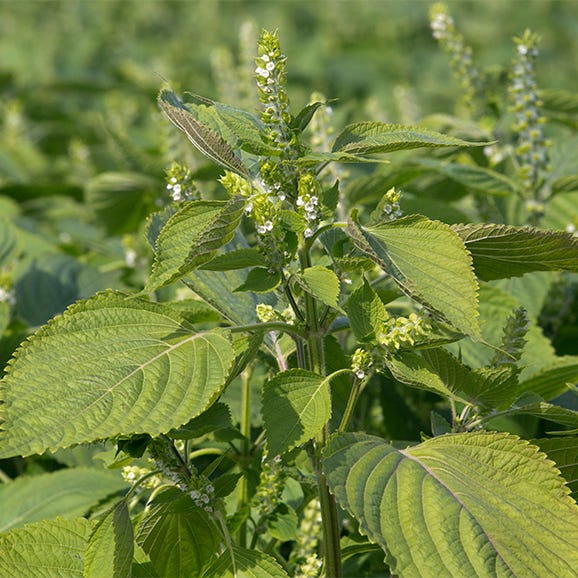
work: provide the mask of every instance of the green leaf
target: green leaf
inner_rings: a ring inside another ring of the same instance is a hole
[[[433,438],[405,450],[398,450],[380,438],[363,434],[346,433],[332,436],[324,452],[323,467],[331,489],[340,504],[359,521],[362,532],[384,549],[391,573],[409,578],[524,576],[572,576],[578,566],[578,507],[568,494],[568,490],[553,463],[534,446],[510,434],[481,432],[469,434],[449,434]]]
[[[299,279],[303,288],[317,299],[324,304],[339,310],[342,310],[338,305],[338,301],[340,289],[339,279],[334,272],[327,268],[322,266],[313,266],[308,268],[304,269]]]
[[[144,218],[154,207],[154,201],[158,195],[159,181],[145,175],[138,173],[104,172],[88,181],[85,188],[85,199],[90,209],[94,212],[109,234],[114,235],[137,231]]]
[[[84,558],[86,545],[92,528],[92,523],[82,517],[70,520],[61,519],[38,522],[0,535],[0,575],[8,577],[16,576],[30,578],[62,577],[71,578],[84,578]]]
[[[427,159],[421,159],[415,163],[420,167],[428,169],[436,173],[447,177],[458,183],[468,189],[474,191],[496,196],[502,196],[514,194],[517,190],[516,184],[505,176],[489,169],[473,165],[466,165],[458,163],[447,162],[443,162]]]
[[[221,535],[215,523],[204,510],[198,507],[188,495],[175,488],[170,488],[157,496],[139,525],[137,535],[137,542],[149,556],[152,564],[159,575],[174,578],[199,578],[214,558],[222,541]]]
[[[216,163],[244,177],[248,177],[249,173],[240,158],[236,156],[233,150],[221,136],[197,120],[173,91],[164,88],[159,95],[157,101],[161,109],[173,124],[186,134],[188,138],[197,150]]]
[[[524,394],[509,411],[510,415],[518,414],[534,416],[569,428],[574,431],[578,431],[578,412],[573,410],[562,407],[545,402],[537,396],[530,394]]]
[[[550,364],[540,367],[538,371],[533,373],[521,382],[518,389],[519,393],[530,392],[534,393],[547,400],[553,399],[565,392],[568,388],[568,384],[573,384],[578,383],[578,356],[562,356],[554,359]]]
[[[405,293],[439,312],[457,329],[475,339],[481,337],[478,321],[478,287],[472,268],[471,257],[458,235],[446,224],[416,215],[369,227],[359,227],[351,223],[347,229],[356,246],[393,277],[397,284]]]
[[[74,305],[37,332],[17,352],[2,383],[2,424],[0,456],[25,455],[122,434],[147,433],[154,436],[179,426],[206,409],[220,393],[234,359],[234,352],[228,340],[218,333],[196,333],[185,319],[172,308],[109,291]]]
[[[451,228],[462,238],[472,257],[477,278],[487,281],[497,279],[519,276],[532,271],[561,270],[578,272],[578,239],[569,233],[548,231],[529,227],[517,227],[506,225],[484,224],[456,225]]]
[[[320,107],[324,106],[328,103],[318,101],[309,104],[304,107],[297,115],[292,121],[290,127],[296,129],[301,132],[306,128],[312,119],[315,113]]]
[[[385,356],[383,360],[388,369],[390,370],[395,379],[414,388],[421,389],[432,392],[447,398],[456,398],[453,393],[421,355],[412,351],[404,351],[392,356]]]
[[[280,503],[277,507],[272,515],[268,518],[267,529],[271,536],[283,542],[297,539],[298,531],[298,520],[296,512],[291,507],[284,503]]]
[[[85,554],[85,578],[122,578],[130,576],[134,550],[134,543],[133,530],[126,502],[123,500],[108,512],[97,524],[93,530],[88,541]]]
[[[233,546],[234,564],[232,560],[230,551],[226,549],[216,562],[211,565],[203,575],[203,578],[289,578],[289,576],[274,558],[255,549],[251,550]]]
[[[243,284],[236,288],[234,292],[250,291],[256,293],[265,293],[275,290],[280,284],[282,279],[279,271],[270,272],[269,268],[257,267],[249,271]]]
[[[376,333],[383,324],[389,317],[388,313],[385,306],[377,294],[371,287],[368,282],[364,279],[363,284],[353,292],[347,302],[347,306],[348,316],[351,328],[354,334],[359,341],[370,341],[375,339]]]
[[[84,515],[93,507],[110,495],[123,490],[128,490],[128,486],[117,472],[88,468],[69,468],[58,471],[30,476],[20,476],[11,482],[0,485],[0,533],[29,523],[58,517],[71,518]]]
[[[422,128],[368,121],[348,125],[338,136],[331,151],[353,154],[369,154],[384,153],[422,147],[452,147],[479,146],[489,144],[481,142],[470,142]]]
[[[574,500],[578,495],[578,439],[575,437],[559,437],[557,438],[544,438],[531,441],[532,443],[539,446],[541,450],[547,454],[549,458],[553,460],[560,471],[572,493]]]
[[[184,204],[178,212],[169,218],[155,241],[155,260],[152,273],[143,292],[151,292],[180,279],[195,268],[213,259],[217,249],[229,242],[233,237],[242,215],[245,202],[242,197],[238,196],[228,201],[194,201]]]
[[[222,271],[233,270],[257,266],[266,266],[267,263],[264,257],[258,250],[251,248],[234,250],[214,258],[200,267],[201,269],[215,271]]]
[[[292,369],[278,374],[263,385],[262,411],[267,437],[268,457],[273,458],[307,441],[319,433],[328,421],[331,415],[331,405],[329,385],[328,380],[312,372],[298,369]]]
[[[176,439],[193,439],[221,429],[233,427],[230,412],[228,406],[221,402],[217,402],[210,406],[207,410],[184,425],[168,432],[169,437]]]

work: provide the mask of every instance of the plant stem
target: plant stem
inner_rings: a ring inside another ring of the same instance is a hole
[[[248,368],[242,373],[241,410],[241,416],[240,431],[244,438],[241,445],[242,463],[245,464],[250,454],[250,405],[251,397],[250,386],[252,369]],[[239,507],[243,509],[249,500],[249,496],[247,479],[244,474],[239,481]],[[238,532],[238,542],[240,547],[246,548],[247,542],[247,524],[245,520],[240,526]]]
[[[363,381],[355,377],[353,384],[342,419],[337,431],[341,432],[345,431],[352,417],[354,408],[362,388]]]

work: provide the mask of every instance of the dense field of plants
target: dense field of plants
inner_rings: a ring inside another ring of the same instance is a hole
[[[0,125],[0,576],[171,577],[410,577],[578,577],[578,86],[578,6],[568,1],[505,2],[86,2],[0,2]]]

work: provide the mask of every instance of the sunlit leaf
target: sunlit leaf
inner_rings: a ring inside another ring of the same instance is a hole
[[[477,576],[571,576],[578,566],[578,507],[568,494],[568,490],[553,463],[534,446],[510,434],[481,432],[469,434],[449,434],[433,438],[405,450],[398,450],[382,439],[364,434],[347,433],[332,436],[324,453],[323,465],[330,487],[341,505],[359,521],[362,532],[384,549],[392,574],[413,578],[427,578]]]

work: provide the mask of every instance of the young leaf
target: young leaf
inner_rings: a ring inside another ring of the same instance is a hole
[[[410,296],[424,303],[440,313],[458,330],[477,339],[481,337],[478,321],[478,285],[473,273],[471,257],[459,236],[446,224],[415,215],[368,227],[363,227],[350,223],[348,231],[356,246],[392,276],[401,289]]]
[[[99,521],[93,530],[88,541],[85,554],[85,578],[102,578],[130,576],[134,550],[134,544],[133,529],[126,503],[123,499]]]
[[[234,359],[234,352],[228,340],[218,333],[196,333],[185,319],[173,308],[108,291],[74,305],[37,332],[18,351],[2,383],[2,424],[0,456],[27,455],[46,450],[123,434],[147,433],[154,436],[179,426],[206,409],[220,393]]]
[[[228,201],[194,201],[184,204],[182,208],[168,220],[158,236],[155,245],[155,260],[152,273],[142,293],[149,293],[182,278],[189,272],[213,258],[217,250],[232,239],[243,213],[244,199],[238,196]]]
[[[149,556],[158,575],[174,578],[196,578],[202,576],[204,571],[213,560],[223,539],[216,524],[203,509],[199,508],[188,495],[175,488],[171,488],[158,495],[140,523],[137,534],[137,542]]]
[[[244,177],[248,177],[249,173],[243,163],[226,141],[215,132],[197,120],[172,90],[165,89],[160,92],[157,100],[161,109],[173,124],[186,134],[191,143],[203,154],[214,162]]]
[[[484,224],[454,225],[452,228],[462,239],[472,255],[475,272],[478,278],[486,281],[519,276],[532,271],[561,270],[578,272],[578,239],[569,233],[541,230],[529,227],[517,227],[506,225]]]
[[[38,522],[0,535],[0,576],[10,576],[35,577],[40,578],[49,576],[73,578],[84,578],[84,563],[85,549],[93,524],[84,518],[77,518],[69,520],[60,519]]]
[[[292,121],[290,127],[296,129],[301,132],[306,128],[312,119],[315,113],[320,107],[324,106],[328,103],[318,101],[309,104],[304,107],[297,115]]]
[[[351,328],[356,337],[360,341],[375,340],[376,332],[380,327],[389,317],[385,306],[377,294],[371,287],[368,282],[364,279],[363,285],[354,291],[347,302],[347,306],[348,316]]]
[[[339,310],[341,309],[338,305],[338,300],[340,289],[339,280],[334,272],[327,268],[322,266],[313,266],[303,270],[302,274],[299,278],[300,283],[305,290],[324,304]]]
[[[231,553],[227,548],[223,553],[206,571],[203,575],[203,578],[289,578],[289,576],[274,558],[255,549],[249,550],[237,546],[233,546],[234,565],[231,559]]]
[[[469,142],[453,137],[425,129],[371,121],[347,125],[337,138],[331,151],[352,154],[367,154],[386,153],[401,150],[412,149],[422,147],[451,147],[480,146],[489,144],[481,142]]]
[[[267,437],[268,457],[273,458],[313,438],[324,426],[331,416],[331,404],[328,380],[312,372],[298,369],[293,369],[278,374],[264,385],[262,404],[262,411]]]
[[[572,576],[578,566],[578,507],[568,494],[568,490],[553,463],[534,446],[510,434],[481,432],[469,434],[449,434],[433,438],[405,450],[398,450],[382,439],[364,434],[348,433],[332,436],[324,452],[323,465],[329,484],[339,503],[359,521],[362,532],[384,549],[392,574],[411,577],[434,578],[441,576]]]
[[[20,477],[9,483],[0,484],[0,533],[29,523],[60,516],[67,518],[84,515],[93,507],[110,495],[129,488],[126,483],[117,472],[82,467],[84,468],[69,468],[49,473]]]

